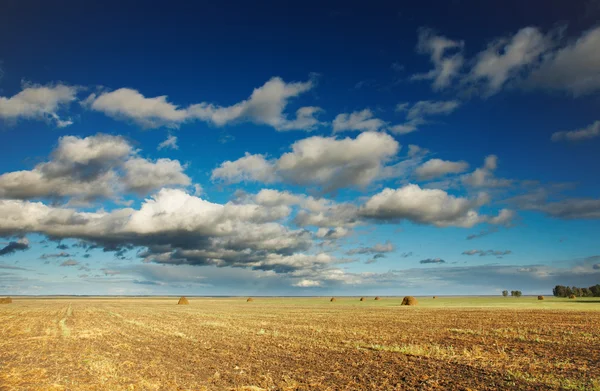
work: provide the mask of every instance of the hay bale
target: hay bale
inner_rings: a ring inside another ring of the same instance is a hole
[[[433,296],[433,299],[437,299],[437,296]]]
[[[573,294],[572,293],[569,297],[569,299],[576,299],[576,296]]]
[[[361,302],[367,300],[363,297],[361,297],[360,300]]]
[[[185,297],[181,297],[178,302],[177,304],[180,305],[188,305],[189,303],[188,299]]]
[[[248,297],[247,302],[253,302],[254,301],[253,298],[249,298]]]
[[[12,303],[12,298],[8,297],[4,298],[0,298],[0,304],[8,304]]]
[[[413,306],[418,304],[418,302],[415,297],[409,296],[405,296],[407,297],[404,297],[402,302],[401,305],[404,305]]]
[[[330,302],[332,302],[336,301],[336,298],[334,297],[333,296],[330,300]]]
[[[538,300],[544,300],[544,296],[542,295],[540,295],[536,298],[538,298]]]
[[[373,299],[377,301],[380,300],[381,300],[379,296],[378,296]]]

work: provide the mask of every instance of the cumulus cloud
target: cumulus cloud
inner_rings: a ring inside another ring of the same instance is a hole
[[[82,138],[75,136],[64,136],[59,139],[58,145],[52,152],[48,161],[37,165],[31,170],[11,172],[0,175],[0,198],[24,199],[45,198],[61,199],[69,197],[77,202],[84,202],[100,198],[115,198],[122,192],[135,192],[139,194],[166,186],[187,186],[191,180],[183,173],[184,169],[177,160],[161,159],[155,162],[137,157],[136,152],[124,137],[101,134]]]
[[[22,238],[17,241],[12,241],[2,248],[0,248],[0,256],[8,255],[14,253],[18,251],[24,251],[29,249],[30,248],[28,239],[26,238]]]
[[[79,265],[79,262],[75,260],[71,259],[64,261],[60,264],[60,266],[65,267],[75,266]]]
[[[419,263],[424,264],[442,264],[446,263],[446,261],[442,259],[438,258],[430,258],[426,259],[419,261]]]
[[[104,92],[99,95],[93,94],[85,100],[85,105],[91,109],[102,112],[109,116],[134,122],[141,126],[148,128],[155,128],[164,126],[175,128],[186,122],[198,120],[204,121],[219,127],[234,123],[249,122],[259,125],[268,125],[279,131],[298,130],[312,130],[321,124],[315,116],[323,110],[317,107],[308,106],[299,108],[293,118],[289,118],[284,112],[290,100],[312,89],[315,84],[315,80],[311,79],[305,82],[297,82],[287,83],[278,77],[273,77],[262,86],[254,90],[249,98],[230,106],[222,106],[206,102],[195,104],[182,108],[168,101],[166,96],[146,97],[136,90],[124,88],[109,92]]]
[[[498,158],[494,155],[490,155],[485,158],[483,167],[478,168],[471,173],[467,174],[462,177],[462,181],[465,185],[476,188],[494,188],[507,187],[511,185],[512,181],[495,177],[494,173],[498,166]]]
[[[124,176],[122,181],[125,186],[127,191],[132,191],[142,195],[161,188],[165,186],[186,186],[190,184],[190,179],[187,175],[183,173],[185,167],[181,165],[179,161],[165,158],[157,160],[153,162],[143,158],[137,158],[133,157],[123,163]]]
[[[375,118],[371,110],[367,109],[350,113],[344,113],[337,115],[333,122],[333,132],[352,131],[364,131],[375,132],[385,127],[387,123],[381,119]]]
[[[464,81],[468,82],[481,83],[484,95],[491,95],[498,92],[506,82],[517,77],[526,68],[537,62],[542,54],[546,52],[552,45],[550,37],[543,35],[537,28],[527,27],[520,30],[511,37],[497,39],[488,45],[487,49],[477,54],[474,64]]]
[[[11,121],[15,121],[21,119],[31,119],[46,120],[52,122],[59,128],[70,126],[72,122],[69,118],[63,119],[58,115],[58,111],[66,107],[76,99],[78,88],[61,84],[44,86],[38,85],[30,85],[24,84],[22,91],[11,97],[0,97],[0,119]]]
[[[224,162],[212,172],[212,179],[233,183],[249,180],[271,183],[276,181],[299,185],[310,185],[322,187],[327,193],[344,187],[364,187],[372,183],[383,174],[385,165],[389,161],[396,155],[400,147],[398,143],[390,136],[383,133],[365,132],[358,135],[355,139],[315,136],[297,141],[291,146],[292,151],[282,155],[277,159],[268,160],[262,155],[247,155],[237,160]]]
[[[151,98],[146,97],[136,90],[127,88],[121,88],[114,91],[100,93],[99,95],[95,94],[91,94],[84,102],[86,106],[93,110],[102,112],[107,115],[116,119],[122,119],[129,120],[147,128],[154,128],[162,126],[176,127],[188,117],[187,111],[167,101],[167,96],[159,96]]]
[[[568,131],[561,131],[553,133],[551,138],[553,142],[562,141],[567,141],[574,142],[586,140],[598,137],[600,136],[600,121],[595,121],[595,122],[581,129]]]
[[[263,183],[270,183],[275,182],[276,178],[274,163],[266,159],[264,155],[258,154],[253,155],[246,152],[245,156],[234,161],[225,161],[218,167],[212,171],[211,179],[216,180],[222,180],[228,183],[237,183],[249,181],[255,181]]]
[[[321,286],[321,282],[313,280],[305,279],[303,279],[293,284],[293,286],[305,288],[308,287],[317,287]]]
[[[420,166],[416,170],[416,174],[419,180],[428,180],[436,178],[450,174],[458,174],[463,172],[467,170],[469,166],[467,162],[461,161],[457,162],[447,161],[439,159],[431,159],[426,162]]]
[[[428,72],[411,75],[411,80],[433,80],[432,87],[436,90],[442,89],[449,86],[452,82],[459,74],[464,62],[464,58],[462,52],[464,45],[464,41],[456,41],[436,34],[433,30],[425,28],[420,28],[419,33],[417,48],[418,53],[429,55],[434,68]]]
[[[600,89],[600,56],[598,49],[600,45],[600,27],[596,27],[584,32],[576,39],[565,43],[562,37],[564,29],[558,29],[545,33],[535,26],[529,26],[520,29],[512,35],[496,38],[490,41],[486,48],[474,55],[472,59],[466,61],[462,54],[464,42],[445,38],[428,29],[420,29],[417,52],[429,55],[434,68],[428,72],[412,75],[411,80],[433,80],[433,88],[437,90],[451,87],[454,80],[459,81],[458,86],[469,92],[490,96],[506,88],[541,89],[563,91],[576,97],[593,93]]]
[[[216,204],[188,194],[178,189],[163,189],[144,202],[139,209],[126,208],[110,211],[81,212],[70,209],[49,206],[39,202],[0,200],[0,235],[14,235],[26,232],[33,232],[57,239],[79,239],[96,246],[112,251],[137,247],[147,248],[141,255],[148,262],[161,263],[247,267],[256,269],[286,272],[300,267],[323,266],[338,261],[327,254],[316,255],[304,254],[312,245],[312,236],[306,229],[292,230],[276,222],[288,216],[290,210],[284,206],[266,207],[255,204]]]
[[[438,189],[422,189],[418,185],[410,184],[398,189],[387,188],[367,200],[359,209],[359,213],[363,218],[388,221],[407,220],[420,224],[429,224],[441,227],[448,226],[471,227],[488,219],[480,215],[476,210],[487,199],[483,195],[475,199],[471,199],[456,197]]]
[[[581,96],[600,90],[600,49],[600,26],[584,32],[577,40],[546,54],[541,65],[533,71],[525,81],[526,87],[565,91],[575,96]]]
[[[178,150],[179,148],[178,144],[177,143],[178,139],[175,135],[169,134],[166,140],[165,140],[160,143],[159,144],[157,148],[158,150],[165,149],[171,149]]]

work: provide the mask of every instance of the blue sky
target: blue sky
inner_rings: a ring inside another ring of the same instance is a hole
[[[432,294],[497,294],[504,289],[547,294],[555,284],[590,286],[600,278],[600,207],[597,154],[600,143],[600,25],[600,2],[583,2],[475,2],[384,2],[367,6],[360,2],[229,4],[174,5],[151,1],[142,10],[133,2],[69,2],[60,9],[40,2],[8,1],[0,17],[0,187],[0,294],[375,295]]]

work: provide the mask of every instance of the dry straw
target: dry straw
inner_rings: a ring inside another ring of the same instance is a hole
[[[188,305],[189,303],[188,299],[185,297],[181,297],[178,302],[177,304],[180,305]]]
[[[0,304],[8,304],[12,303],[12,298],[8,297],[4,298],[0,298]]]
[[[540,295],[536,298],[538,298],[538,300],[544,300],[544,296]]]
[[[254,301],[253,298],[249,298],[248,297],[247,302],[253,302]]]
[[[336,301],[336,298],[334,297],[333,296],[330,300],[330,302],[332,302]]]
[[[401,304],[401,305],[405,305],[412,306],[419,304],[418,303],[417,299],[411,296],[405,296],[403,300]]]

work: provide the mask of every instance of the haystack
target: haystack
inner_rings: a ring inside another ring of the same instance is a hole
[[[8,297],[4,298],[0,298],[0,304],[8,304],[12,303],[12,298]]]
[[[334,297],[333,296],[330,300],[330,302],[332,302],[336,301],[336,298]]]
[[[248,297],[247,302],[253,302],[253,298],[249,298]]]
[[[576,299],[576,296],[573,294],[572,293],[569,297],[569,299]]]
[[[433,299],[437,299],[437,296],[433,296]]]
[[[402,305],[406,305],[413,306],[418,304],[418,302],[414,297],[410,296],[405,296],[401,304]]]
[[[360,301],[365,301],[366,300],[363,296],[362,298],[361,296]]]
[[[188,305],[189,303],[188,299],[185,297],[181,297],[178,302],[177,304],[180,305]]]
[[[538,296],[538,300],[544,300],[544,296],[540,295]]]
[[[377,301],[380,300],[381,300],[379,296],[378,296],[373,299]]]

